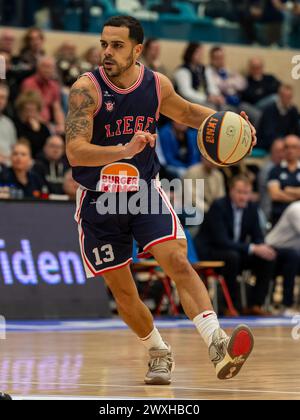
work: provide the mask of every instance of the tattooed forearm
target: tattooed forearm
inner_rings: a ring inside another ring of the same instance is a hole
[[[93,121],[93,112],[96,105],[94,100],[87,88],[77,88],[73,87],[70,93],[69,102],[69,109],[66,121],[66,135],[67,143],[79,137],[87,140],[88,141],[90,140],[92,135]]]

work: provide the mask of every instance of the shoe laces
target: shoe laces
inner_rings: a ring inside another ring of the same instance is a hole
[[[172,364],[172,358],[171,354],[167,354],[167,355],[155,357],[150,360],[149,363],[149,367],[152,372],[156,372],[167,373],[169,372]]]

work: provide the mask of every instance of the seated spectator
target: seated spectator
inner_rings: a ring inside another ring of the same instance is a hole
[[[45,39],[43,31],[41,29],[33,27],[33,28],[28,29],[24,36],[23,41],[23,46],[19,57],[20,61],[27,64],[31,70],[35,71],[37,66],[38,61],[45,55],[44,47]]]
[[[59,78],[63,86],[70,88],[78,78],[81,72],[79,60],[77,53],[76,45],[72,42],[66,40],[59,48],[56,54],[57,66]]]
[[[10,159],[12,148],[12,146],[16,143],[17,139],[17,135],[15,127],[11,119],[4,115],[4,112],[7,106],[9,94],[9,88],[5,83],[1,82],[0,85],[0,154],[2,157],[2,163],[10,164]]]
[[[44,180],[48,188],[49,194],[56,194],[60,195],[64,193],[63,189],[64,177],[65,174],[68,169],[68,165],[66,159],[64,159],[65,145],[63,139],[59,136],[53,136],[48,138],[43,151],[37,158],[36,162],[33,168],[35,172],[39,174]]]
[[[281,85],[278,92],[278,99],[264,109],[263,113],[260,120],[257,131],[258,141],[258,147],[262,148],[267,151],[269,151],[274,140],[279,137],[284,137],[290,134],[300,135],[299,112],[293,101],[293,88],[289,85]]]
[[[184,178],[189,181],[186,185],[185,190],[185,194],[188,194],[188,197],[192,196],[192,202],[193,206],[198,208],[203,214],[203,212],[207,213],[210,207],[214,201],[225,196],[225,184],[224,179],[221,172],[210,162],[204,158],[202,158],[202,162],[197,164],[190,167],[185,174]],[[204,180],[204,191],[199,191],[196,187],[196,180]]]
[[[277,222],[286,208],[293,202],[300,200],[300,138],[293,135],[285,137],[285,160],[281,161],[281,163],[272,169],[269,176],[268,189],[272,202],[272,213],[271,218],[273,226]]]
[[[14,32],[10,29],[3,29],[0,34],[0,51],[5,52],[10,55],[12,56],[14,51],[14,47],[16,39]]]
[[[42,57],[37,64],[37,72],[32,76],[24,80],[22,87],[23,93],[29,90],[39,92],[43,101],[43,106],[41,114],[42,122],[50,127],[52,122],[54,126],[53,128],[56,134],[64,134],[64,121],[65,119],[61,104],[61,88],[58,82],[54,80],[55,74],[55,62],[53,58],[49,57]]]
[[[239,163],[225,167],[226,166],[218,168],[221,172],[223,176],[225,184],[226,192],[227,193],[229,193],[230,186],[234,177],[241,175],[242,175],[250,179],[253,184],[255,179],[254,174],[248,169],[244,161],[240,161]]]
[[[237,277],[243,269],[250,269],[256,276],[256,285],[252,289],[247,313],[254,315],[266,315],[262,308],[264,303],[272,277],[277,253],[270,247],[264,243],[264,239],[260,224],[257,205],[251,202],[252,185],[250,180],[243,176],[233,178],[230,188],[229,196],[215,201],[207,214],[196,238],[196,245],[200,259],[220,260],[225,262],[224,275],[234,304],[237,308],[236,313],[239,309],[239,303]]]
[[[198,163],[200,160],[200,153],[197,144],[197,131],[177,122],[167,123],[159,132],[160,143],[166,162],[168,171],[173,173],[174,177],[181,177],[191,165]]]
[[[248,67],[247,86],[245,90],[241,93],[241,99],[249,104],[254,105],[260,109],[264,109],[268,105],[274,102],[277,97],[277,94],[280,83],[278,79],[272,75],[264,73],[264,63],[262,59],[258,57],[254,57],[249,60]]]
[[[75,201],[76,199],[76,195],[79,185],[73,178],[72,175],[72,171],[71,169],[67,171],[64,178],[63,188],[64,192],[69,198],[69,200]]]
[[[85,53],[83,56],[83,61],[82,59],[80,65],[81,67],[81,73],[92,71],[100,65],[100,59],[101,61],[99,47],[90,47]]]
[[[31,170],[32,164],[31,152],[29,143],[23,140],[13,146],[11,161],[12,166],[5,173],[1,181],[11,189],[18,198],[40,198],[43,192],[47,189],[41,177],[33,171]]]
[[[276,139],[273,143],[271,149],[271,153],[260,170],[258,176],[258,187],[260,199],[260,206],[264,213],[267,220],[270,220],[271,216],[271,211],[272,205],[268,190],[268,182],[270,173],[273,168],[281,163],[285,156],[285,147],[283,139]]]
[[[176,87],[176,89],[181,96],[188,100],[202,105],[207,103],[208,99],[208,90],[205,67],[203,63],[203,46],[198,43],[190,43],[184,51],[183,60],[183,64],[174,72],[174,80]],[[211,98],[213,103],[213,98]]]
[[[18,138],[25,138],[29,141],[33,158],[36,158],[37,154],[41,152],[48,137],[50,136],[50,132],[47,126],[41,122],[40,114],[42,109],[42,101],[38,92],[33,91],[29,91],[20,95],[17,100],[16,103],[17,116],[15,120],[15,124],[17,131]]]
[[[20,91],[20,86],[24,79],[32,75],[32,71],[28,67],[27,65],[19,61],[18,58],[13,56],[12,54],[2,50],[0,50],[0,54],[5,61],[6,78],[5,80],[9,88],[9,96],[6,114],[12,118],[16,117],[15,116],[15,111],[14,107],[15,103]]]
[[[300,266],[300,201],[297,201],[289,205],[283,213],[277,224],[273,228],[266,237],[266,243],[270,246],[281,249],[281,250],[293,257],[287,260],[287,264],[286,271],[290,273],[291,280],[289,281],[285,278],[284,284],[283,307],[282,311],[284,315],[289,316],[300,312],[293,309],[294,297],[294,283],[293,276],[299,274]]]
[[[144,44],[143,52],[141,58],[144,65],[154,71],[160,72],[161,73],[166,74],[166,70],[165,67],[161,64],[160,57],[161,53],[160,42],[156,39],[152,38],[148,38]]]
[[[218,106],[228,105],[234,109],[238,109],[240,102],[240,93],[246,88],[246,80],[240,74],[231,72],[226,68],[225,55],[223,48],[216,46],[210,49],[210,65],[206,68],[206,73],[208,88],[208,92],[211,102]]]
[[[299,253],[299,269],[300,267],[300,201],[296,201],[288,206],[283,213],[277,224],[273,228],[266,236],[266,243],[272,246],[277,246],[281,248],[286,248],[293,249]]]

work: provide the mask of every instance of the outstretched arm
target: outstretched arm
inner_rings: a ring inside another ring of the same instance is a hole
[[[181,97],[176,93],[172,84],[170,80],[166,76],[159,74],[160,81],[161,85],[161,103],[160,112],[164,115],[175,121],[186,125],[190,127],[198,129],[204,120],[208,117],[216,112],[215,110],[196,104],[189,102]]]
[[[189,102],[182,98],[176,93],[170,80],[165,76],[159,73],[158,74],[161,85],[161,101],[160,112],[164,115],[175,121],[186,125],[193,128],[198,129],[207,117],[215,113],[216,111],[210,108]],[[249,123],[252,134],[252,148],[256,145],[257,141],[256,134],[256,130],[250,122],[245,112],[241,112],[241,116]]]

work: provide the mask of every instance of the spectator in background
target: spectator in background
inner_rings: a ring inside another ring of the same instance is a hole
[[[6,82],[9,87],[10,94],[6,111],[6,114],[12,118],[16,117],[15,116],[14,104],[16,99],[19,94],[21,84],[24,79],[32,75],[32,71],[30,69],[26,64],[21,62],[17,57],[13,56],[12,51],[9,52],[10,48],[11,48],[10,44],[5,46],[3,41],[1,46],[5,49],[0,49],[0,55],[4,58],[5,62],[6,78]]]
[[[262,148],[269,151],[274,140],[279,137],[284,137],[290,134],[300,135],[299,112],[293,101],[293,95],[294,97],[293,88],[289,85],[284,84],[280,86],[278,93],[278,99],[273,103],[266,107],[259,122],[257,133],[258,139],[258,147]]]
[[[268,190],[268,182],[270,173],[273,168],[278,165],[282,162],[285,156],[285,147],[283,139],[279,138],[274,141],[271,147],[271,151],[270,155],[260,170],[258,176],[258,187],[260,199],[260,206],[264,213],[267,220],[270,220],[271,216],[271,211],[272,205]]]
[[[299,254],[299,269],[300,267],[300,201],[296,201],[288,206],[283,213],[277,224],[273,228],[266,237],[266,242],[272,246],[278,246],[282,248],[286,248],[293,249]]]
[[[294,135],[290,135],[285,138],[285,160],[271,170],[269,177],[268,188],[272,203],[272,224],[274,225],[279,219],[284,211],[290,203],[300,200],[300,138]]]
[[[79,59],[77,55],[77,49],[76,44],[70,41],[65,41],[58,49],[56,55],[58,74],[60,80],[63,86],[70,88],[73,84],[78,78],[81,72],[80,66]]]
[[[15,120],[15,124],[17,131],[18,138],[26,138],[29,142],[31,148],[31,152],[34,159],[42,150],[47,139],[50,135],[50,132],[47,126],[41,122],[42,100],[40,94],[35,91],[29,91],[20,95],[17,100],[16,103],[17,116]]]
[[[159,40],[152,38],[148,38],[144,44],[144,46],[142,56],[142,61],[144,65],[154,71],[160,72],[161,73],[166,74],[166,70],[165,68],[161,63],[160,59],[161,53],[161,49]]]
[[[226,192],[227,193],[229,193],[229,189],[231,184],[234,177],[241,175],[246,177],[250,179],[253,184],[254,182],[254,173],[250,172],[246,165],[244,161],[240,161],[239,163],[225,167],[220,167],[219,171],[220,170],[223,176],[225,184]]]
[[[9,29],[3,29],[0,34],[0,51],[4,52],[10,55],[11,56],[13,56],[15,43],[16,39],[15,35],[13,31]]]
[[[71,169],[66,172],[64,180],[63,189],[66,195],[68,196],[69,200],[75,201],[76,199],[76,195],[79,185],[73,178],[72,175],[72,171]]]
[[[39,60],[37,67],[37,72],[32,76],[24,80],[22,87],[22,92],[31,91],[35,91],[39,92],[42,98],[43,107],[41,113],[42,122],[44,123],[57,134],[63,134],[65,129],[64,124],[65,118],[61,104],[61,88],[58,82],[54,79],[56,74],[55,60],[50,57],[44,57]]]
[[[274,102],[277,97],[277,93],[280,85],[280,81],[272,75],[264,73],[264,64],[263,60],[259,57],[252,57],[248,63],[248,67],[247,86],[241,94],[241,100],[255,106],[260,109],[264,109],[268,105]]]
[[[99,47],[90,47],[84,54],[80,64],[81,68],[81,73],[92,71],[100,65],[100,54]]]
[[[48,138],[43,151],[37,158],[36,162],[34,166],[34,171],[40,175],[44,180],[48,188],[48,192],[51,194],[56,194],[60,195],[64,194],[63,186],[65,173],[66,173],[68,169],[68,165],[66,159],[64,159],[65,145],[62,137],[58,136],[52,136]]]
[[[23,62],[27,64],[34,72],[38,62],[45,54],[44,48],[45,38],[43,31],[41,29],[33,27],[33,28],[28,29],[24,36],[23,41],[23,47],[22,47],[19,59]]]
[[[208,91],[205,68],[203,61],[203,46],[198,43],[190,43],[184,51],[183,60],[183,64],[174,72],[174,78],[176,89],[181,96],[188,100],[202,105],[207,104],[208,98]]]
[[[209,161],[202,157],[202,162],[190,167],[185,174],[184,178],[189,181],[186,185],[185,190],[185,194],[189,194],[192,198],[192,202],[193,206],[198,208],[202,213],[207,213],[210,207],[214,201],[225,196],[225,186],[224,179],[221,172]],[[204,192],[196,188],[196,180],[204,180]]]
[[[221,260],[225,262],[224,274],[233,301],[239,311],[239,305],[237,277],[244,268],[250,269],[256,276],[256,285],[252,289],[247,313],[254,315],[266,315],[262,308],[264,303],[272,277],[276,256],[276,252],[270,247],[264,243],[264,239],[260,224],[257,205],[251,202],[252,185],[250,180],[243,176],[233,178],[230,188],[229,196],[215,201],[207,214],[196,239],[199,257],[203,259]]]
[[[282,0],[273,0],[273,3],[276,9],[277,9],[284,15],[283,38],[282,43],[284,47],[289,46],[290,41],[293,42],[293,37],[297,37],[299,35],[300,19],[300,0],[292,0],[289,2]]]
[[[2,82],[0,84],[0,148],[1,162],[6,164],[10,164],[10,158],[13,145],[17,142],[17,135],[15,127],[11,119],[4,115],[3,113],[7,106],[9,94],[9,89],[7,85]]]
[[[210,49],[210,65],[206,68],[206,73],[208,88],[208,92],[210,100],[215,106],[220,107],[227,105],[235,110],[239,109],[240,101],[240,93],[246,88],[246,81],[240,74],[231,72],[226,68],[225,55],[224,49],[218,46],[216,46]]]
[[[299,274],[300,264],[300,201],[297,201],[289,205],[283,213],[277,224],[273,228],[266,237],[266,243],[270,246],[281,249],[284,252],[292,257],[286,263],[286,271],[290,273],[290,280],[286,282],[286,277],[284,283],[283,308],[283,315],[290,316],[300,313],[293,308],[294,298],[294,282],[293,277]],[[279,268],[279,274],[280,272],[280,266]]]
[[[161,147],[166,161],[167,167],[166,169],[176,177],[182,177],[190,166],[199,162],[200,160],[200,153],[197,144],[197,131],[177,122],[173,122],[167,124],[160,129],[159,134]]]
[[[12,167],[8,168],[3,177],[2,182],[6,185],[13,189],[18,198],[40,198],[43,192],[46,187],[41,177],[33,171],[31,170],[32,162],[31,152],[29,143],[24,140],[22,140],[13,146],[11,161]]]
[[[68,110],[68,101],[70,89],[75,82],[81,74],[81,68],[78,56],[77,55],[77,50],[76,45],[72,42],[66,40],[59,48],[56,54],[56,62],[58,73],[59,79],[62,86],[61,92],[62,96],[62,105],[64,113],[66,114]]]

